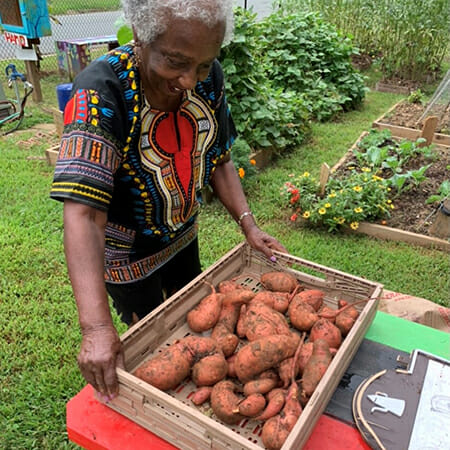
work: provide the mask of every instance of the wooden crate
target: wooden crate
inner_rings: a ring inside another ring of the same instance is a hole
[[[368,298],[368,303],[354,306],[360,310],[360,314],[354,326],[343,342],[327,371],[303,411],[281,450],[299,449],[305,444],[318,419],[325,408],[345,371],[350,363],[374,317],[382,290],[382,285],[319,265],[290,255],[277,253],[277,262],[273,263],[242,242],[194,280],[121,336],[124,350],[126,370],[117,369],[120,389],[118,397],[108,403],[110,407],[183,450],[206,449],[260,450],[263,446],[260,437],[262,423],[247,419],[234,426],[225,425],[202,407],[195,407],[189,398],[196,388],[192,382],[186,381],[172,391],[163,392],[131,374],[142,363],[179,338],[191,334],[186,321],[186,315],[211,289],[206,282],[216,285],[223,280],[233,278],[239,283],[256,291],[262,288],[259,281],[262,273],[274,270],[281,270],[293,274],[305,287],[322,289],[326,293],[325,300],[327,305],[337,308],[337,299],[344,299],[351,303]]]

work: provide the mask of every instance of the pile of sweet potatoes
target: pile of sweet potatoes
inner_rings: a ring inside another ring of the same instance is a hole
[[[227,424],[237,424],[243,419],[259,421],[261,425],[261,439],[266,449],[280,449],[331,362],[333,357],[358,317],[358,310],[352,305],[340,299],[336,310],[324,304],[325,293],[317,289],[307,289],[293,276],[287,272],[276,271],[262,274],[260,281],[263,289],[258,292],[243,287],[232,280],[226,280],[211,288],[211,293],[203,298],[187,315],[186,320],[194,335],[179,340],[166,348],[155,357],[142,364],[133,374],[163,391],[173,389],[188,378],[198,387],[189,399],[196,405],[209,404],[216,417]]]

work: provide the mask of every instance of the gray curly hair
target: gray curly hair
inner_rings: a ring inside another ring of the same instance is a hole
[[[225,29],[224,44],[231,40],[233,32],[233,0],[122,0],[123,11],[126,22],[131,26],[133,26],[138,38],[145,44],[151,43],[157,36],[165,32],[168,24],[168,18],[195,19],[200,20],[208,26],[213,26],[220,22],[225,22]]]

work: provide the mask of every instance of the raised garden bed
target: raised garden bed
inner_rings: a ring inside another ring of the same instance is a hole
[[[444,146],[435,146],[440,155],[432,163],[426,173],[427,179],[418,186],[404,192],[394,200],[395,209],[391,211],[391,216],[377,222],[378,223],[361,222],[356,232],[379,238],[406,242],[416,245],[450,251],[450,241],[440,237],[434,236],[430,233],[430,229],[438,214],[435,204],[425,204],[429,196],[438,192],[439,187],[444,180],[449,178],[449,172],[450,156],[449,149]],[[353,152],[361,141],[368,133],[364,132],[353,145],[331,170],[338,175],[344,173],[346,169],[355,159]],[[408,167],[411,171],[428,163],[421,158],[415,158]]]
[[[422,136],[424,125],[424,121],[420,119],[425,110],[425,106],[419,103],[412,103],[402,100],[389,109],[388,112],[373,122],[372,126],[376,129],[389,129],[394,137],[404,138],[414,140]],[[438,116],[438,121],[432,137],[432,142],[450,148],[450,131],[448,128],[450,121],[450,111],[448,107],[446,109],[438,110],[432,112]]]

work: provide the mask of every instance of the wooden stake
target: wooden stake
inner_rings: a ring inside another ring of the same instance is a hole
[[[325,192],[326,186],[327,183],[330,175],[330,168],[327,163],[323,163],[321,167],[320,176],[320,196],[323,197]]]
[[[424,125],[421,132],[420,137],[424,138],[426,141],[419,145],[421,147],[429,146],[432,143],[435,131],[438,124],[438,117],[434,116],[430,116],[425,119]]]

